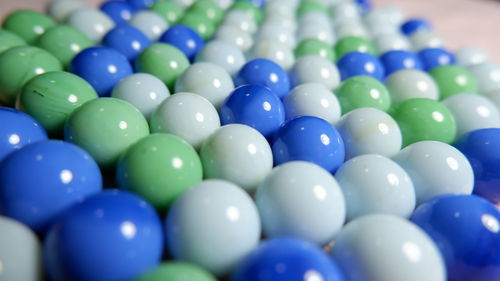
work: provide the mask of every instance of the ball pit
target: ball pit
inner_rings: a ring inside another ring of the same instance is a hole
[[[500,66],[478,47],[452,49],[424,16],[409,18],[399,8],[379,6],[365,0],[104,0],[88,4],[84,0],[51,0],[45,13],[28,9],[9,11],[0,27],[0,280],[11,281],[482,281],[500,281]]]

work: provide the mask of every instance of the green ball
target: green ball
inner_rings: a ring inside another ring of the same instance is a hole
[[[155,43],[144,50],[135,61],[135,65],[137,72],[143,72],[151,74],[163,81],[169,88],[172,93],[175,89],[175,83],[177,79],[190,65],[189,61],[185,55],[180,50],[169,44],[159,43]]]
[[[188,12],[180,19],[179,23],[187,26],[193,28],[205,41],[211,38],[215,31],[215,26],[211,19],[210,19],[205,15],[201,13],[197,12]]]
[[[63,69],[58,59],[46,51],[37,47],[27,46],[17,46],[19,47],[14,47],[0,54],[0,102],[10,106],[14,105],[15,100],[17,95],[26,82],[32,78],[43,73],[53,71],[59,71]]]
[[[262,22],[263,18],[263,13],[261,9],[260,9],[250,2],[246,1],[237,1],[233,3],[229,9],[230,10],[240,10],[245,12],[249,14],[256,23],[259,24]]]
[[[348,36],[341,39],[336,43],[335,48],[336,56],[340,59],[344,55],[350,52],[355,52],[353,51],[359,52],[368,53],[376,56],[377,52],[375,46],[369,41],[363,38],[359,37],[352,36]]]
[[[171,1],[157,1],[152,5],[151,10],[157,13],[170,25],[171,25],[178,22],[182,16],[183,16],[184,12],[183,8],[177,4]]]
[[[198,1],[197,1],[189,8],[189,12],[193,12],[205,15],[208,18],[215,24],[218,25],[221,21],[223,19],[224,13],[222,9],[214,2],[210,0],[200,0]]]
[[[302,1],[298,8],[296,12],[298,17],[308,12],[315,11],[321,12],[327,14],[328,14],[328,10],[327,7],[320,3],[316,1],[312,0],[305,0],[303,1]]]
[[[305,39],[300,42],[295,49],[294,52],[296,58],[309,55],[318,55],[329,60],[334,61],[335,59],[335,53],[330,45],[318,39]]]
[[[79,30],[69,25],[58,25],[51,28],[41,36],[38,39],[35,44],[39,47],[49,52],[59,59],[65,68],[66,68],[76,54],[77,54],[82,50],[94,45],[93,41],[85,34]]]
[[[203,177],[202,165],[199,157],[194,148],[181,138],[170,134],[160,133],[162,134],[153,134],[142,139],[130,147],[119,161],[117,169],[117,182],[120,187],[135,193],[139,195],[159,210],[164,211],[172,204],[174,200],[186,190],[195,184],[201,181]]]
[[[384,84],[374,78],[366,76],[354,76],[344,81],[335,92],[341,106],[342,114],[345,114],[357,108],[370,107],[384,111],[388,111],[391,106],[391,98],[388,90]]]
[[[205,270],[195,265],[183,262],[176,262],[172,261],[170,262],[166,262],[144,274],[140,277],[134,280],[135,281],[199,281],[218,281],[215,277]]]
[[[440,97],[442,100],[448,97],[456,94],[465,93],[478,93],[478,88],[477,83],[475,78],[468,70],[463,67],[456,65],[446,65],[434,68],[429,72],[434,79],[439,89],[440,93]]]
[[[455,120],[452,114],[445,105],[435,100],[424,98],[413,98],[403,102],[394,108],[392,115],[398,124],[401,130],[403,138],[403,147],[419,141],[429,140],[440,141],[446,143],[452,143],[455,138],[457,129]]]
[[[3,29],[0,29],[0,53],[1,53],[13,47],[27,45],[27,44],[24,39],[23,39],[14,33],[11,32]]]
[[[38,75],[27,82],[20,93],[18,108],[26,112],[35,118],[47,131],[51,136],[56,137],[62,136],[64,125],[69,115],[77,108],[83,104],[98,97],[97,93],[88,82],[78,76],[71,73],[60,71],[55,71]]]
[[[37,38],[48,30],[48,29],[56,24],[54,20],[48,16],[42,13],[31,10],[17,10],[7,16],[2,26],[3,28],[16,34],[26,41],[29,45],[30,44],[34,43]]]
[[[89,101],[78,108],[69,116],[65,126],[64,136],[65,140],[73,143],[85,149],[103,169],[112,169],[115,165],[120,157],[130,146],[145,136],[149,135],[149,128],[147,122],[139,110],[126,101],[114,98],[100,98]]]

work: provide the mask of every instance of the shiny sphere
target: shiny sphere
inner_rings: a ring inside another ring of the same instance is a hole
[[[127,24],[132,17],[132,15],[136,12],[136,8],[128,2],[125,1],[109,0],[101,4],[100,10],[107,14],[114,22],[116,25]],[[74,1],[70,0],[68,1]]]
[[[196,58],[196,62],[208,62],[216,64],[223,68],[232,76],[236,75],[246,61],[245,57],[240,49],[236,46],[230,43],[225,42],[220,40],[214,40],[207,43],[203,49],[199,52]]]
[[[268,59],[258,58],[259,59],[254,59],[246,63],[234,78],[236,86],[251,84],[263,86],[269,88],[274,94],[280,98],[284,98],[288,93],[290,89],[290,83],[287,72],[276,63]]]
[[[381,55],[380,59],[385,69],[387,77],[392,73],[401,70],[406,69],[410,69],[423,70],[423,66],[418,56],[411,52],[403,50],[392,50],[385,53]]]
[[[292,88],[305,83],[319,83],[331,90],[335,89],[340,83],[339,71],[334,63],[329,60],[318,55],[306,55],[308,56],[303,56],[297,59],[294,65],[290,71],[290,79]]]
[[[168,28],[168,23],[157,13],[152,11],[144,10],[138,12],[133,15],[129,22],[130,25],[135,27],[143,32],[147,36],[149,40],[153,41],[157,41],[160,37]]]
[[[200,50],[204,47],[205,43],[201,36],[197,32],[191,28],[180,24],[177,24],[170,27],[163,33],[159,39],[159,41],[165,43],[170,44],[176,47],[183,52],[190,61],[193,61],[196,56]]]
[[[418,55],[423,65],[425,71],[430,71],[436,67],[446,65],[455,64],[455,58],[453,54],[442,48],[426,48],[419,51]]]
[[[351,77],[361,75],[366,75],[381,81],[385,78],[385,71],[383,66],[378,59],[374,56],[368,53],[356,52],[349,52],[338,60],[337,64],[340,74],[342,80],[345,80]]]
[[[112,48],[118,51],[124,55],[128,60],[132,62],[145,49],[151,45],[152,43],[144,33],[135,27],[128,25],[124,24],[116,27],[109,31],[103,38],[102,43],[104,46]]]
[[[402,33],[408,36],[420,30],[431,30],[432,28],[430,24],[427,20],[419,18],[413,18],[408,20],[401,25],[401,29]]]
[[[385,83],[386,86],[389,91],[393,105],[397,105],[404,101],[415,98],[425,98],[434,100],[438,100],[440,94],[439,89],[434,79],[427,73],[421,70],[411,69],[404,69],[392,73],[391,75],[386,78]]]
[[[68,24],[78,29],[84,33],[92,40],[97,43],[99,43],[108,31],[115,27],[115,24],[111,18],[105,13],[101,11],[96,9],[86,8],[77,9],[68,16],[67,21]]]

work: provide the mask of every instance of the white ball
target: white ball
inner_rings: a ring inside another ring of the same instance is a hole
[[[273,39],[263,39],[256,42],[252,49],[251,54],[251,58],[265,58],[271,60],[280,65],[283,69],[288,70],[292,67],[295,62],[294,54],[292,49],[285,44]]]
[[[150,124],[152,133],[168,133],[176,135],[184,139],[192,146],[198,150],[203,142],[220,127],[220,120],[216,109],[210,102],[198,94],[190,93],[177,93],[164,100],[152,115]]]
[[[297,59],[290,73],[291,83],[293,87],[306,83],[318,83],[323,84],[326,88],[331,90],[339,86],[340,82],[340,77],[339,72],[335,64],[329,60],[315,55],[307,55],[309,56],[304,56]]]
[[[217,4],[222,10],[226,10],[227,9],[232,5],[234,1],[232,0],[210,0],[213,2]]]
[[[461,152],[455,148],[445,143],[434,141],[422,141],[410,145],[401,150],[398,154],[393,157],[393,160],[406,170],[413,182],[417,198],[417,205],[433,197],[444,194],[471,194],[474,183],[474,176],[473,171],[469,162]]]
[[[397,50],[403,50],[410,51],[411,49],[410,43],[408,39],[403,35],[398,32],[391,33],[387,33],[379,35],[375,38],[374,42],[380,54],[382,54],[388,51]]]
[[[84,33],[92,40],[95,42],[100,42],[102,39],[115,25],[111,18],[104,13],[99,10],[95,9],[85,8],[76,10],[70,14],[67,20],[68,24],[78,29]]]
[[[186,9],[189,7],[193,4],[195,0],[170,0],[174,3]]]
[[[320,245],[324,245],[331,241],[344,224],[345,218],[345,206],[344,197],[334,177],[327,171],[313,163],[300,161],[292,161],[276,167],[259,186],[256,195],[256,202],[261,218],[264,235],[268,237],[286,236],[299,237]]]
[[[296,44],[296,39],[294,33],[283,27],[282,25],[270,22],[265,22],[260,28],[257,35],[257,39],[260,40],[267,39],[276,40],[284,44],[290,48],[294,48]]]
[[[350,159],[357,156],[365,154],[377,154],[388,157],[392,157],[400,151],[402,144],[402,135],[399,127],[395,120],[388,114],[380,110],[373,108],[357,108],[342,117],[336,126],[344,141],[346,159]]]
[[[439,100],[439,90],[433,78],[424,71],[412,69],[403,69],[393,73],[385,79],[385,84],[391,96],[391,101],[394,106],[406,100],[414,98],[427,98],[435,100]]]
[[[138,12],[133,15],[129,22],[130,25],[135,27],[143,32],[151,41],[155,41],[166,31],[168,27],[168,23],[157,13],[152,11],[148,11],[144,10]]]
[[[487,54],[482,50],[478,48],[470,47],[462,47],[455,51],[455,56],[457,64],[466,67],[468,67],[479,64],[489,61],[489,58]]]
[[[238,10],[233,10],[228,12],[227,12],[225,16],[224,17],[223,24],[225,25],[234,26],[238,28],[243,31],[250,33],[248,34],[253,34],[258,30],[257,25],[251,15],[244,11]]]
[[[216,32],[214,37],[215,39],[236,45],[242,52],[246,52],[252,47],[253,43],[253,39],[251,35],[247,32],[243,31],[237,27],[223,24],[219,27]]]
[[[306,39],[317,39],[330,45],[334,44],[336,39],[333,33],[329,28],[329,26],[315,25],[301,25],[298,27],[297,34],[297,41],[299,42]]]
[[[494,63],[488,62],[483,63],[470,66],[469,69],[472,74],[476,79],[479,91],[482,94],[487,94],[492,91],[500,90],[500,65]]]
[[[331,15],[335,24],[338,24],[343,22],[346,21],[356,20],[361,18],[360,13],[360,11],[357,4],[353,2],[349,1],[344,1],[339,3],[331,8]]]
[[[442,39],[435,31],[425,30],[420,30],[410,35],[410,41],[412,45],[414,51],[418,52],[419,51],[426,48],[439,48],[444,46],[445,45]]]
[[[48,7],[48,14],[57,21],[60,22],[64,22],[71,13],[79,9],[86,8],[87,6],[85,3],[80,0],[52,0]]]
[[[228,180],[240,186],[249,192],[253,192],[271,170],[273,166],[273,158],[271,149],[266,139],[256,130],[248,126],[240,124],[230,124],[220,128],[209,137],[202,145],[200,155],[204,170],[204,174],[206,178],[216,178]]]
[[[196,62],[208,62],[213,63],[220,66],[228,72],[233,77],[242,67],[246,62],[246,60],[241,50],[236,46],[230,43],[225,42],[218,40],[214,40],[205,45],[205,46],[198,54],[196,58]]]
[[[341,38],[352,36],[359,37],[367,39],[370,39],[369,33],[361,21],[354,19],[356,20],[349,21],[345,21],[339,24],[335,25],[335,34],[338,40],[343,39]]]

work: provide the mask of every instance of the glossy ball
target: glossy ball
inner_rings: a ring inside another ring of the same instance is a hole
[[[392,115],[400,127],[403,137],[403,147],[419,141],[430,140],[440,141],[446,143],[450,143],[455,140],[456,132],[456,122],[452,113],[442,104],[435,100],[424,98],[413,98],[403,102],[394,108]]]
[[[99,96],[109,96],[114,86],[122,79],[132,74],[132,68],[126,57],[119,52],[111,48],[105,47],[92,47],[84,50],[74,57],[69,66],[69,71],[81,77],[94,87]]]
[[[390,215],[376,214],[362,217],[347,224],[339,234],[332,251],[332,255],[349,280],[384,281],[398,281],[402,280],[413,281],[427,280],[432,281],[441,281],[446,280],[446,269],[440,253],[433,241],[420,228],[404,219]]]
[[[476,80],[472,73],[465,68],[460,66],[454,65],[443,65],[445,66],[434,67],[430,72],[431,75],[436,82],[439,89],[441,99],[445,99],[450,96],[457,94],[467,93],[472,94],[478,93],[478,88]]]
[[[189,263],[183,262],[173,261],[169,261],[163,263],[157,267],[145,273],[138,278],[133,281],[161,281],[165,280],[174,281],[217,281],[214,276],[201,267]]]
[[[427,20],[419,18],[413,18],[408,20],[401,25],[401,29],[402,33],[408,36],[418,31],[423,30],[432,30],[432,28],[430,24]]]
[[[496,280],[500,273],[498,266],[500,243],[500,214],[493,204],[477,196],[459,195],[450,195],[429,200],[416,209],[412,217],[412,221],[422,228],[434,241],[439,248],[445,261],[449,280],[464,281],[472,280],[489,281]]]
[[[199,12],[194,11],[190,12],[185,13],[178,23],[189,27],[196,31],[204,40],[209,40],[215,32],[215,25],[212,20],[205,15]]]
[[[133,17],[131,16],[136,12],[136,8],[129,3],[130,2],[113,0],[109,0],[101,4],[100,10],[107,14],[114,22],[117,25],[127,24],[129,20]]]
[[[301,116],[315,116],[324,119],[334,125],[340,118],[341,114],[341,108],[338,100],[334,93],[333,93],[323,85],[318,83],[306,83],[295,87],[283,101],[285,107],[286,119],[289,120]]]
[[[47,11],[48,15],[52,17],[55,20],[59,22],[64,22],[71,13],[79,9],[87,7],[87,5],[84,1],[76,0],[69,1],[67,0],[54,0],[49,3],[47,7]]]
[[[18,10],[11,13],[5,18],[2,24],[2,28],[6,30],[14,33],[26,41],[26,43],[31,44],[35,42],[37,38],[47,31],[51,27],[56,25],[53,19],[46,15],[42,13],[36,11],[24,9],[25,10]]]
[[[218,276],[222,276],[227,273],[258,245],[261,231],[258,211],[250,196],[241,188],[232,183],[220,180],[207,180],[191,188],[182,194],[169,211],[165,224],[167,247],[174,259],[185,261],[198,265]]]
[[[346,280],[335,262],[331,259],[317,246],[301,239],[289,238],[276,238],[265,241],[256,249],[252,252],[238,265],[233,273],[231,281],[266,281],[285,280],[292,281],[313,280],[336,281],[342,281]]]
[[[150,10],[155,12],[159,14],[169,25],[178,22],[184,13],[184,8],[179,5],[175,3],[172,1],[157,1],[151,6]]]
[[[469,70],[476,79],[479,93],[483,94],[487,94],[500,89],[500,65],[494,63],[488,62],[478,64],[470,67]]]
[[[296,39],[293,32],[285,28],[279,24],[270,22],[264,24],[259,28],[257,36],[256,35],[257,40],[273,39],[277,39],[281,43],[289,47],[290,48],[294,48],[296,44]]]
[[[216,64],[223,68],[232,76],[236,75],[246,61],[245,57],[242,52],[238,47],[233,44],[218,40],[213,40],[206,44],[204,48],[199,52],[196,58],[196,62],[208,62]]]
[[[218,27],[216,32],[214,35],[214,39],[233,44],[239,48],[242,52],[246,52],[250,50],[250,49],[254,44],[254,40],[251,35],[247,32],[242,30],[236,26],[231,25],[227,24],[223,24]]]
[[[154,43],[143,51],[137,58],[135,62],[135,66],[136,72],[143,72],[151,74],[163,81],[171,91],[173,91],[177,78],[189,67],[190,63],[186,56],[179,50],[172,45],[161,43]]]
[[[373,40],[376,47],[380,54],[384,54],[388,52],[395,51],[411,51],[411,45],[409,39],[403,35],[397,32],[388,32],[386,33],[382,33],[376,36]],[[387,73],[390,70],[386,69]]]
[[[214,106],[208,100],[197,94],[192,93],[182,92],[171,96],[164,100],[157,108],[151,117],[150,128],[153,133],[167,133],[179,136],[186,141],[198,151],[202,143],[220,127],[220,121],[218,113]]]
[[[146,202],[139,197],[130,193],[116,190],[109,190],[90,197],[69,209],[55,224],[45,239],[44,248],[44,262],[49,276],[53,281],[74,280],[93,280],[97,281],[114,280],[131,280],[160,263],[163,250],[163,234],[161,222],[154,209]]]
[[[338,60],[337,64],[340,74],[342,80],[345,80],[351,77],[361,75],[369,76],[378,80],[382,81],[385,77],[385,71],[383,66],[378,59],[374,56],[368,53],[354,52],[350,52],[345,55]]]
[[[284,98],[288,93],[290,89],[290,83],[287,72],[276,63],[268,59],[258,58],[250,61],[245,64],[238,73],[235,78],[235,84],[238,86],[249,84],[263,86],[268,88],[280,98]]]
[[[488,55],[482,50],[478,48],[472,47],[463,47],[456,50],[455,53],[456,60],[458,65],[460,65],[464,67],[468,67],[472,66],[486,62],[490,60]]]
[[[67,22],[70,25],[78,29],[84,33],[92,40],[98,44],[108,31],[112,29],[116,25],[113,21],[108,15],[103,12],[99,10],[87,8],[81,8],[83,9],[78,9],[69,15]]]
[[[189,27],[180,24],[171,26],[166,32],[162,34],[158,41],[173,45],[183,52],[190,61],[193,61],[195,57],[198,53],[205,45],[204,41],[197,32]]]
[[[37,236],[28,227],[17,221],[6,217],[0,216],[0,231],[2,235],[0,238],[0,247],[2,250],[0,253],[0,259],[2,262],[2,272],[1,276],[6,280],[13,281],[38,281],[42,279],[43,274],[41,264],[41,248]]]
[[[442,48],[445,44],[443,40],[439,34],[434,31],[428,30],[421,30],[414,33],[409,37],[412,47],[412,49],[416,52],[417,52],[424,49],[431,48]]]
[[[24,39],[12,32],[2,29],[0,29],[0,54],[5,51],[13,47],[22,46],[27,45]]]
[[[38,233],[44,234],[56,219],[64,213],[69,207],[87,197],[101,191],[102,185],[101,173],[95,161],[82,149],[72,144],[60,141],[51,140],[35,143],[11,154],[3,160],[0,166],[0,202],[2,214],[13,218],[25,224]]]
[[[119,82],[113,89],[111,96],[128,102],[135,106],[144,116],[148,121],[151,115],[161,103],[165,99],[170,96],[170,92],[163,82],[154,76],[146,73],[137,73],[126,77]]]
[[[414,186],[418,205],[431,198],[445,194],[471,194],[474,183],[474,176],[471,166],[468,161],[462,153],[450,145],[441,142],[433,141],[422,141],[407,146],[392,158],[409,174]]]
[[[337,87],[340,83],[339,71],[333,62],[325,58],[315,55],[309,55],[298,58],[290,72],[290,79],[292,88],[305,83],[318,83],[322,84],[329,89],[332,90]]]
[[[487,129],[482,129],[471,132],[458,139],[455,145],[468,159],[474,172],[474,193],[479,195],[495,203],[500,202],[500,189],[498,188],[500,180],[500,152],[496,149],[491,149],[500,144],[500,129],[496,128],[489,128]]]
[[[148,9],[158,0],[125,0],[129,3],[136,9],[141,10]]]
[[[124,24],[116,27],[109,31],[103,39],[102,44],[107,47],[113,48],[125,56],[128,60],[132,62],[138,56],[148,47],[152,44],[152,43],[144,33],[138,29],[134,27],[129,25]]]
[[[358,108],[342,116],[336,126],[344,142],[345,148],[346,159],[350,159],[357,156],[365,154],[376,154],[388,157],[392,157],[401,149],[402,143],[402,135],[399,127],[394,119],[386,113],[376,108]]]
[[[295,48],[294,53],[297,58],[304,56],[311,55],[318,55],[331,61],[335,60],[336,56],[334,51],[330,45],[318,39],[306,39],[301,41]]]
[[[340,135],[336,129],[324,119],[310,116],[303,116],[287,121],[276,133],[272,145],[274,164],[279,165],[286,162],[298,160],[308,161],[316,164],[331,172],[335,172],[344,161],[345,154],[344,143]]]
[[[100,98],[88,102],[81,106],[72,113],[66,123],[65,132],[65,140],[76,144],[85,149],[96,161],[103,168],[112,168],[115,164],[120,156],[127,150],[130,145],[149,134],[149,128],[146,120],[140,112],[132,105],[122,100],[113,98]]]
[[[397,105],[407,100],[415,98],[425,98],[435,100],[439,100],[440,91],[434,79],[430,75],[423,71],[410,69],[405,69],[393,73],[385,79],[385,84],[390,94],[393,105]]]
[[[423,66],[418,56],[411,52],[403,50],[394,50],[383,53],[380,59],[385,69],[387,77],[391,74],[400,70],[408,69],[423,70]]]
[[[176,92],[190,92],[198,94],[208,100],[218,109],[224,101],[234,89],[233,81],[230,75],[221,67],[213,63],[204,62],[200,62],[194,64],[187,68],[177,80],[175,87]]]
[[[293,66],[295,59],[291,48],[282,43],[277,40],[267,39],[263,39],[256,42],[251,51],[250,56],[255,59],[260,58],[267,59],[272,61],[276,63],[280,66],[285,70],[289,70]]]
[[[39,142],[47,139],[47,134],[41,125],[31,116],[21,111],[5,107],[0,107],[0,124],[3,124],[0,128],[0,162],[9,154],[29,144]]]
[[[388,90],[383,83],[369,76],[355,76],[344,80],[335,92],[342,109],[342,114],[345,114],[357,108],[368,107],[375,108],[384,111],[388,111],[391,105],[391,98]]]
[[[64,125],[69,115],[77,108],[83,104],[99,97],[91,85],[81,78],[71,73],[60,71],[53,71],[36,76],[27,82],[20,93],[19,98],[18,107],[32,116],[37,119],[50,135],[55,136],[62,136]]]
[[[235,123],[244,124],[249,126],[257,130],[266,138],[271,137],[274,132],[282,125],[285,120],[285,111],[282,101],[272,91],[265,87],[259,85],[251,84],[236,88],[223,103],[220,109],[220,118],[223,125]]]
[[[310,162],[292,161],[276,167],[259,186],[256,193],[256,203],[260,213],[264,235],[269,238],[286,236],[302,238],[318,245],[324,245],[331,241],[344,223],[346,214],[344,196],[336,180],[329,172]]]
[[[444,49],[440,48],[426,48],[419,51],[418,55],[424,67],[424,70],[429,71],[439,66],[455,64],[455,58],[453,54]]]
[[[220,23],[220,22],[223,18],[224,13],[222,9],[214,2],[210,0],[199,0],[192,3],[194,4],[189,7],[189,12],[194,12],[199,13],[204,15],[216,24]]]
[[[230,12],[239,11],[249,15],[253,21],[254,21],[259,24],[262,21],[263,17],[263,13],[259,6],[252,3],[251,2],[257,1],[262,2],[264,1],[259,0],[254,0],[250,1],[244,0],[245,1],[237,0],[233,3],[229,9]]]
[[[228,180],[240,186],[244,189],[250,192],[254,191],[260,183],[271,170],[273,165],[273,157],[271,149],[266,139],[256,130],[248,126],[240,124],[230,124],[220,128],[211,135],[202,145],[200,152],[205,178],[215,178]]]
[[[144,10],[138,12],[133,15],[129,22],[130,25],[135,27],[143,32],[149,40],[153,41],[157,41],[163,33],[167,30],[168,26],[167,22],[158,14],[152,11]]]
[[[375,56],[377,52],[373,43],[361,37],[347,36],[337,41],[335,45],[335,49],[336,57],[341,58],[346,54],[351,52],[355,52],[368,53]]]

